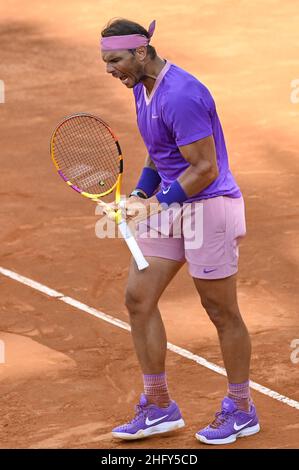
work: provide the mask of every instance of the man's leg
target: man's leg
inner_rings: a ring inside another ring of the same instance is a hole
[[[237,300],[236,283],[236,274],[224,279],[208,280],[198,279],[194,279],[195,286],[200,295],[202,304],[216,328],[218,334],[225,367],[227,372],[229,383],[243,383],[249,380],[249,371],[251,351],[251,344],[248,332],[240,313]]]
[[[159,299],[165,289],[181,267],[183,263],[176,261],[155,257],[150,257],[150,267],[141,272],[136,268],[135,263],[131,264],[126,295],[126,304],[130,317],[132,336],[138,360],[144,375],[145,382],[148,381],[148,396],[149,400],[159,405],[169,405],[169,396],[155,396],[150,393],[150,380],[152,375],[153,382],[159,382],[159,376],[165,373],[165,363],[167,344],[166,334],[164,326],[158,306]]]
[[[249,371],[251,351],[251,344],[247,329],[243,321],[238,307],[236,289],[236,274],[223,279],[211,280],[194,279],[195,285],[200,295],[202,304],[217,330],[224,362],[228,378],[228,396],[222,401],[222,409],[211,424],[197,433],[196,438],[204,443],[213,444],[224,444],[234,442],[238,436],[248,436],[256,433],[260,430],[255,408],[250,399],[249,384]]]
[[[137,357],[143,373],[144,387],[145,394],[141,396],[136,415],[131,422],[116,428],[112,431],[113,436],[123,439],[136,439],[159,433],[168,432],[184,426],[184,422],[177,404],[169,398],[165,370],[165,363],[167,343],[165,330],[158,307],[158,301],[164,290],[183,264],[183,262],[156,257],[148,257],[150,265],[145,271],[138,271],[133,261],[131,264],[126,295],[126,305],[129,311],[132,335]]]

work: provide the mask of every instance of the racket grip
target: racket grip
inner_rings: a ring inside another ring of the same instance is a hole
[[[130,230],[128,226],[124,220],[122,220],[118,225],[118,226],[123,237],[126,242],[131,253],[136,263],[139,270],[141,270],[146,269],[149,265],[149,264],[144,257],[142,252]]]

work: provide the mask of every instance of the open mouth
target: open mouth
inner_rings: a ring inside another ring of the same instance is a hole
[[[126,75],[122,75],[120,78],[120,79],[123,84],[127,84],[129,80],[129,77]]]
[[[119,79],[123,84],[127,85],[129,83],[130,77],[128,75],[124,74],[111,73],[113,74],[111,75],[115,78]]]

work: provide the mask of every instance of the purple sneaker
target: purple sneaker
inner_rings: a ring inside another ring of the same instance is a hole
[[[207,444],[226,444],[235,442],[238,437],[242,437],[252,435],[259,432],[260,428],[255,408],[253,404],[251,404],[251,408],[249,412],[245,412],[237,409],[236,405],[233,400],[228,397],[225,397],[222,402],[222,407],[221,412],[216,413],[214,421],[209,425],[195,434],[196,439]]]
[[[139,404],[136,407],[136,414],[131,422],[114,428],[112,432],[112,436],[118,438],[128,440],[139,439],[147,437],[151,435],[164,433],[184,427],[185,424],[183,420],[179,409],[177,405],[173,400],[167,408],[160,408],[153,404],[148,404],[146,396],[142,393]]]

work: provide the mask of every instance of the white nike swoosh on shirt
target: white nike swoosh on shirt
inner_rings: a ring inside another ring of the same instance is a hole
[[[160,116],[156,115],[152,115],[153,120],[154,119],[156,119]]]
[[[169,415],[164,415],[166,416],[163,416],[159,418],[152,420],[150,420],[147,416],[146,421],[146,425],[151,425],[160,421],[168,416]]]
[[[235,426],[233,426],[236,431],[238,431],[245,427],[247,425],[252,421],[252,419],[250,420],[244,424],[238,426],[235,421],[234,425]]]
[[[167,194],[170,189],[170,188],[169,186],[166,190],[162,190],[162,192],[163,194]]]

